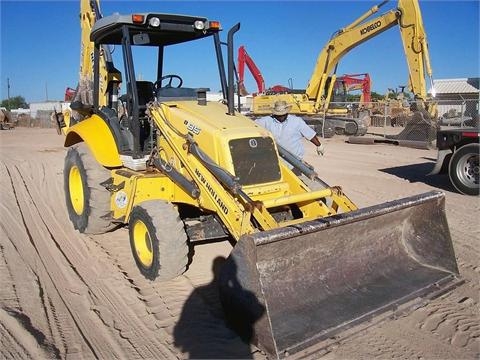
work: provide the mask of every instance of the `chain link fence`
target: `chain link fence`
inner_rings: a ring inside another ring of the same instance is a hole
[[[305,117],[306,122],[313,127],[319,135],[326,138],[338,135],[356,136],[361,135],[373,135],[392,140],[425,143],[428,147],[436,138],[436,129],[440,127],[479,127],[479,116],[480,100],[442,100],[434,102],[438,116],[432,118],[425,109],[418,109],[406,100],[392,100],[367,103],[351,102],[339,102],[331,103],[329,109],[333,114],[326,115],[326,121],[323,116]],[[14,126],[49,128],[53,128],[57,125],[52,117],[52,111],[46,110],[38,110],[34,118],[25,114],[11,114]],[[342,125],[342,118],[353,118],[356,122],[349,122]]]
[[[55,124],[52,120],[52,111],[48,110],[38,110],[35,117],[31,117],[30,115],[21,114],[16,116],[16,126],[25,127],[51,128],[55,128]]]
[[[469,126],[479,127],[479,106],[480,100],[471,100],[449,101],[444,100],[437,103],[438,115],[438,121],[440,126],[471,127]]]
[[[331,130],[328,125],[330,119],[338,118],[342,116],[346,118],[354,118],[360,126],[364,125],[367,127],[366,134],[379,136],[386,139],[409,142],[424,143],[428,148],[436,139],[436,129],[450,126],[461,127],[479,127],[479,100],[443,100],[428,104],[425,109],[414,102],[409,102],[405,100],[393,100],[365,103],[351,102],[345,103],[330,103],[330,112],[337,114],[326,115],[326,119],[317,130],[320,136],[331,137]],[[335,133],[353,136],[364,135],[358,131],[354,134],[345,132],[341,129],[336,129]],[[436,109],[436,116],[429,115],[432,109]]]

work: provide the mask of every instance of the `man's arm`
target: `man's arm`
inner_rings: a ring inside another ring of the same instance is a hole
[[[320,141],[316,135],[314,135],[310,140],[313,144],[317,146],[317,147],[322,145]]]
[[[314,130],[307,125],[303,119],[299,118],[296,118],[299,120],[300,124],[300,131],[304,137],[317,146],[316,150],[318,155],[324,155],[325,149],[323,145],[321,143]]]
[[[317,146],[316,150],[317,154],[323,156],[325,152],[325,148],[316,135],[309,140],[313,143],[313,144]]]

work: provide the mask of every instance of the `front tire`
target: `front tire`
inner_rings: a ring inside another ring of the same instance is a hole
[[[101,234],[113,229],[116,225],[110,220],[110,194],[106,188],[100,184],[108,180],[111,176],[109,171],[102,166],[96,161],[85,143],[81,143],[73,146],[68,150],[65,160],[64,169],[64,190],[66,198],[66,204],[70,220],[72,221],[74,228],[78,230],[82,233],[93,234]]]
[[[473,143],[462,146],[461,148],[454,152],[450,160],[449,167],[449,177],[453,185],[460,193],[468,195],[480,195],[479,172],[479,160],[480,144]]]
[[[184,229],[184,225],[180,218],[177,210],[172,204],[157,200],[146,201],[134,207],[130,215],[129,226],[130,244],[135,261],[141,273],[148,279],[153,280],[157,279],[163,281],[172,279],[180,275],[185,272],[188,261],[188,253],[187,236]]]

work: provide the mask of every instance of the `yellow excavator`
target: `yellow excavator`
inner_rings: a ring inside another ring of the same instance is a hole
[[[284,357],[371,317],[405,303],[445,292],[460,280],[445,213],[445,198],[442,192],[431,192],[360,209],[338,187],[325,184],[311,167],[277,145],[271,134],[234,109],[233,39],[241,24],[237,24],[228,31],[226,42],[220,40],[221,23],[199,16],[143,12],[125,15],[100,16],[97,1],[82,0],[82,59],[91,58],[93,63],[82,62],[81,80],[87,79],[85,87],[76,92],[92,93],[92,104],[78,95],[74,116],[64,115],[59,124],[65,136],[64,189],[69,219],[78,231],[89,234],[110,233],[115,242],[115,227],[128,226],[132,254],[141,273],[153,281],[165,281],[179,276],[187,269],[189,248],[194,242],[223,239],[235,244],[223,267],[219,282],[220,293],[226,316],[236,329],[270,356]],[[181,75],[164,73],[164,60],[171,48],[195,41],[190,59],[192,68],[198,65],[208,40],[212,39],[224,102],[207,102],[205,87],[183,87]],[[150,57],[153,81],[137,80],[138,66],[133,55],[137,48],[151,48],[157,59]],[[113,47],[119,49],[123,63],[122,77],[110,60]],[[118,83],[120,79],[126,92],[121,98],[126,111],[118,111]],[[314,191],[294,173],[295,168],[317,184]],[[227,71],[222,49],[227,44]]]
[[[396,8],[376,17],[371,18],[383,6],[389,1],[384,1],[378,5],[374,6],[350,24],[336,32],[323,48],[319,55],[305,93],[299,94],[262,95],[254,97],[252,101],[252,115],[257,116],[271,113],[272,104],[278,100],[284,100],[292,106],[291,113],[301,115],[307,122],[314,125],[319,116],[327,114],[330,121],[335,123],[335,127],[344,128],[344,133],[348,135],[365,135],[369,120],[367,116],[364,120],[345,117],[347,113],[345,109],[334,109],[330,107],[335,85],[337,67],[340,61],[349,51],[372,38],[395,26],[399,27],[409,72],[409,88],[420,106],[427,109],[430,114],[436,114],[436,107],[428,96],[425,78],[428,74],[433,89],[432,71],[430,61],[426,33],[424,27],[418,0],[399,0]]]

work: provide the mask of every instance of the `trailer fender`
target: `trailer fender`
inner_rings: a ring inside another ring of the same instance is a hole
[[[452,152],[449,148],[444,150],[440,150],[438,151],[437,160],[432,171],[427,175],[434,175],[439,174],[442,170],[445,160],[449,161],[449,156],[447,159],[447,156],[452,154]]]
[[[72,126],[66,130],[66,138],[64,144],[65,148],[83,141],[87,144],[95,159],[101,164],[106,167],[115,167],[122,166],[122,162],[120,158],[117,146],[111,130],[102,118],[97,115],[92,115],[92,116]]]

